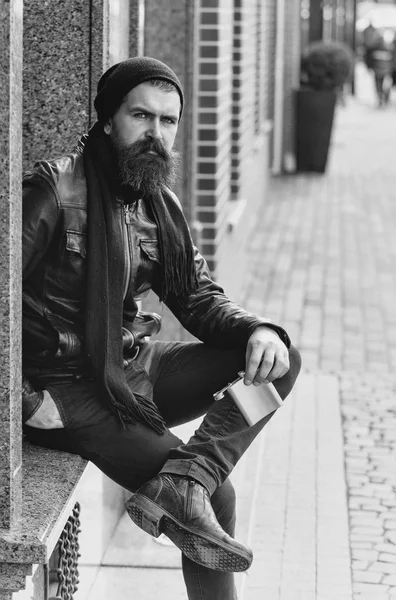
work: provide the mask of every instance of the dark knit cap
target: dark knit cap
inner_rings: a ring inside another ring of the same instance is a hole
[[[184,98],[181,84],[179,79],[172,69],[162,62],[154,58],[138,56],[118,63],[109,68],[101,77],[98,83],[97,90],[97,95],[94,101],[94,105],[98,116],[98,121],[103,123],[114,114],[120,105],[123,99],[130,90],[142,83],[154,79],[160,79],[172,83],[175,87],[180,97],[181,104],[180,117],[182,112]]]

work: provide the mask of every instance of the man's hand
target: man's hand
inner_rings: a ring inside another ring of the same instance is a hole
[[[265,326],[260,326],[253,332],[248,341],[246,352],[246,361],[244,382],[248,385],[252,383],[259,385],[264,382],[268,383],[283,376],[290,369],[288,350],[286,346],[274,330]]]
[[[52,429],[63,428],[64,426],[57,407],[49,392],[44,389],[44,398],[42,404],[30,419],[26,423],[28,426],[41,429]]]

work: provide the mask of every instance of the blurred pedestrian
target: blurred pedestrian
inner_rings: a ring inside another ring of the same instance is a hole
[[[393,81],[392,80],[394,53],[394,32],[390,30],[386,30],[376,45],[370,50],[370,64],[374,74],[375,86],[379,106],[381,107],[389,103],[390,95]]]
[[[381,39],[381,35],[379,31],[375,27],[370,20],[369,24],[363,32],[364,57],[365,65],[370,69],[372,68],[371,61],[371,53],[373,49],[377,46]]]
[[[396,39],[395,37],[393,45],[392,60],[392,82],[393,86],[396,86]]]

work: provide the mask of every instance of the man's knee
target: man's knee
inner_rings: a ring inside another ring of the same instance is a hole
[[[290,367],[287,373],[282,377],[278,379],[273,382],[276,388],[280,395],[284,399],[289,394],[293,387],[300,371],[302,362],[301,355],[299,351],[292,344],[289,349],[289,359]]]
[[[300,353],[297,348],[291,345],[289,349],[289,354],[290,368],[288,373],[294,384],[301,369],[302,362],[302,358]]]

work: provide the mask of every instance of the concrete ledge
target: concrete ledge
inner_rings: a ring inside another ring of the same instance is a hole
[[[78,456],[54,450],[50,450],[32,445],[24,439],[23,446],[22,515],[20,520],[12,530],[0,530],[0,562],[5,563],[43,564],[47,563],[75,503],[74,493],[77,485],[86,468],[87,461]]]

